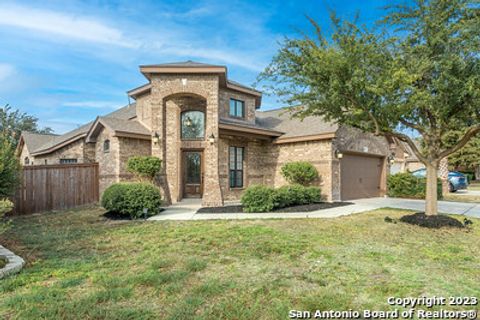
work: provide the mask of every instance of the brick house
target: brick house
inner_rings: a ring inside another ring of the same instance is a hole
[[[140,70],[149,83],[128,92],[134,103],[61,136],[23,133],[17,150],[24,165],[87,162],[99,162],[100,189],[103,190],[112,183],[133,178],[126,168],[128,158],[135,155],[150,155],[158,157],[164,162],[158,183],[167,202],[174,203],[188,197],[200,197],[204,206],[222,205],[225,201],[238,200],[243,190],[250,185],[257,184],[280,186],[286,183],[280,173],[281,166],[286,162],[301,160],[312,162],[318,171],[321,177],[316,183],[329,201],[344,200],[385,195],[386,189],[386,176],[395,151],[401,150],[395,142],[350,128],[327,122],[318,117],[308,117],[303,120],[291,119],[288,108],[260,112],[262,96],[261,92],[228,79],[226,66],[211,65],[187,61],[188,62],[141,66]]]

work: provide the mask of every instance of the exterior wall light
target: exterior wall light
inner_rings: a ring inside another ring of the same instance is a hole
[[[215,142],[215,137],[213,133],[209,136],[208,140],[210,144],[214,144]]]
[[[342,159],[343,157],[343,153],[337,149],[334,153],[336,158],[338,159]]]
[[[185,126],[190,127],[191,127],[193,123],[192,122],[191,118],[187,116],[184,122]]]
[[[390,165],[394,165],[395,161],[395,159],[394,154],[392,154],[388,156],[387,159]]]
[[[182,85],[185,86],[187,85],[187,79],[186,78],[182,78],[181,81]]]
[[[152,135],[152,140],[154,144],[158,144],[159,142],[159,134],[156,132],[155,131]]]

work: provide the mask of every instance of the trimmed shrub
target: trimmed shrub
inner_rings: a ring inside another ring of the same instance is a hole
[[[2,199],[4,200],[0,200],[0,234],[4,233],[9,227],[10,225],[10,221],[5,221],[5,215],[11,211],[13,211],[12,210],[14,206],[12,202],[7,199]]]
[[[390,197],[410,198],[419,199],[425,199],[426,191],[426,178],[416,177],[410,173],[398,173],[393,175],[389,175],[387,179],[387,195]],[[442,192],[442,186],[441,181],[439,178],[437,182],[438,194],[438,198],[440,199],[443,197]]]
[[[106,189],[102,196],[101,205],[107,210],[124,216],[128,216],[133,219],[142,218],[144,217],[143,209],[148,208],[148,217],[158,213],[162,203],[160,190],[152,184],[148,183],[116,183]]]
[[[317,187],[307,187],[296,184],[294,185],[288,185],[275,189],[270,187],[259,185],[252,186],[246,189],[241,200],[244,212],[268,212],[275,209],[298,205],[302,205],[309,204],[321,201],[321,190]]]
[[[275,208],[282,208],[290,206],[299,205],[309,204],[321,201],[321,192],[320,188],[316,187],[307,187],[300,185],[296,184],[294,185],[283,186],[275,190],[274,197],[274,204]]]
[[[274,195],[275,191],[273,188],[261,185],[255,185],[247,188],[243,194],[241,198],[241,202],[243,206],[243,210],[246,212],[268,212],[274,209]]]
[[[304,161],[299,161],[297,162],[289,162],[282,166],[281,171],[283,176],[289,183],[294,184],[299,184],[305,186],[307,186],[318,178],[318,173],[315,167],[311,163]]]
[[[153,181],[156,175],[160,172],[161,168],[162,162],[159,158],[151,156],[135,156],[128,159],[127,164],[127,170],[132,173],[141,180],[145,179],[151,182]]]
[[[306,187],[305,190],[306,200],[307,198],[308,203],[312,203],[321,202],[322,200],[321,189],[318,187],[310,186],[312,187]]]

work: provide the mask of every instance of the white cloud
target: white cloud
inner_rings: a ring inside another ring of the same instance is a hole
[[[122,28],[112,27],[116,25],[106,18],[95,17],[77,13],[47,9],[42,9],[26,5],[0,3],[0,26],[29,30],[29,36],[49,35],[49,37],[39,37],[41,41],[54,41],[79,40],[89,44],[104,44],[101,48],[95,46],[94,50],[88,46],[77,46],[78,50],[87,51],[106,59],[120,63],[124,63],[126,59],[134,60],[138,57],[170,57],[174,60],[191,59],[205,60],[215,63],[224,63],[228,65],[235,65],[256,72],[263,70],[264,65],[262,61],[265,56],[261,49],[251,46],[242,49],[236,48],[222,41],[218,42],[211,37],[206,37],[200,41],[197,32],[177,22],[158,21],[159,26],[154,28],[149,24],[140,24],[123,20]],[[204,17],[215,12],[216,8],[208,6],[199,6],[183,13],[163,13],[167,21],[169,15],[181,21],[190,17]],[[253,31],[249,32],[249,38],[264,37],[264,30],[257,26]],[[130,48],[136,50],[118,50],[118,46]]]
[[[14,66],[10,65],[11,64],[0,63],[0,81],[4,81],[15,73],[15,69]]]
[[[68,107],[82,108],[103,109],[115,109],[119,108],[122,104],[109,101],[77,101],[75,102],[66,102],[62,104],[63,106]]]
[[[111,44],[124,47],[136,47],[137,44],[125,38],[121,30],[109,26],[94,18],[47,10],[37,9],[25,6],[0,4],[0,25],[4,25],[12,27],[23,28],[39,32],[47,33],[74,39],[91,42],[107,44]]]

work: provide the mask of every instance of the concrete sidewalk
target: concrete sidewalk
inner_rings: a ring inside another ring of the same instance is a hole
[[[365,199],[354,200],[352,205],[309,212],[289,213],[249,213],[227,214],[198,214],[194,213],[201,207],[201,201],[196,199],[189,199],[168,207],[165,211],[158,215],[152,217],[148,220],[204,220],[227,219],[251,219],[290,218],[333,218],[341,216],[364,212],[386,207],[419,211],[424,211],[424,200],[415,200],[391,198],[369,198]],[[439,201],[439,212],[444,213],[464,215],[473,217],[480,218],[480,204],[472,203],[457,202]]]

